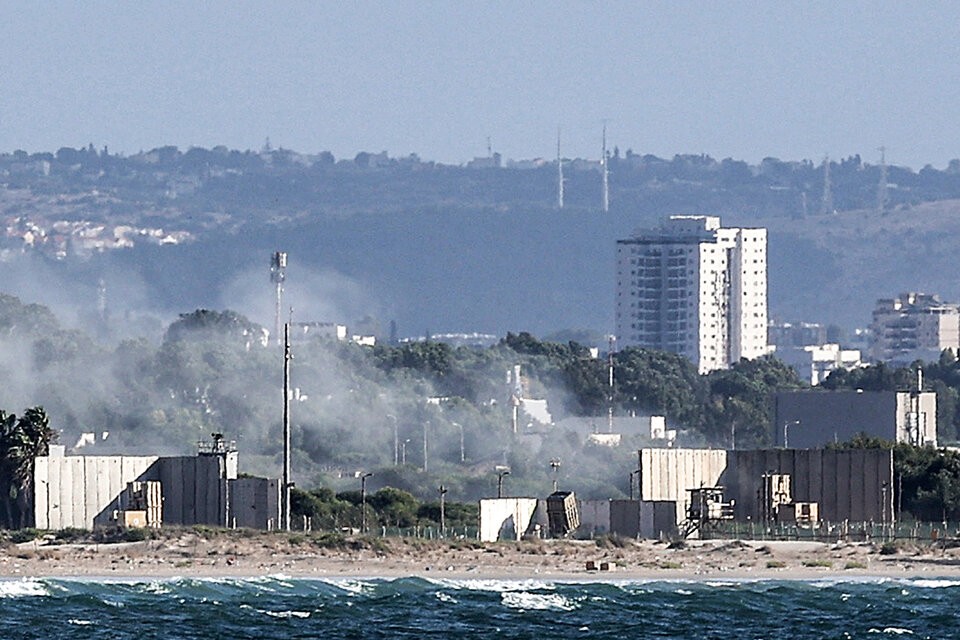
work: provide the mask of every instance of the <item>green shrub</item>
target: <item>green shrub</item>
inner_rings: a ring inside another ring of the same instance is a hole
[[[11,542],[16,543],[21,543],[35,540],[41,536],[41,532],[33,528],[25,528],[12,531],[10,537]]]

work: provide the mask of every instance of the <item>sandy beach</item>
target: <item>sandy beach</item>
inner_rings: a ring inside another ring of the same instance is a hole
[[[0,577],[200,577],[282,575],[298,577],[420,577],[460,579],[624,580],[637,579],[690,580],[705,579],[782,579],[898,577],[960,577],[960,550],[927,544],[851,542],[689,541],[675,546],[660,542],[605,539],[594,541],[546,540],[482,544],[467,540],[429,540],[390,538],[346,538],[291,534],[185,530],[138,542],[99,543],[87,541],[64,543],[48,538],[7,545],[0,551]]]

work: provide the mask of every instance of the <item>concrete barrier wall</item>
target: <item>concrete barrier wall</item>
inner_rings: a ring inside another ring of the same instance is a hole
[[[580,514],[580,526],[578,527],[576,535],[580,536],[601,535],[608,534],[611,530],[611,500],[577,500]]]
[[[96,524],[103,524],[112,521],[113,510],[122,509],[121,496],[127,483],[139,480],[158,479],[154,478],[157,456],[132,457],[94,456],[54,456],[36,458],[35,463],[34,484],[34,520],[36,528],[56,530],[71,528],[91,529]]]
[[[639,536],[648,539],[665,539],[674,536],[677,531],[677,504],[671,501],[644,501],[639,503]]]
[[[738,520],[757,520],[760,516],[759,493],[762,475],[769,472],[791,474],[791,498],[795,502],[818,502],[820,519],[837,522],[845,520],[858,521],[893,522],[893,465],[892,450],[812,450],[775,449],[755,451],[729,451],[730,469],[721,482],[726,485],[725,499],[736,499],[735,514]]]
[[[490,499],[481,499],[479,504],[480,518],[480,541],[485,542],[492,542],[500,540],[519,540],[531,526],[539,501],[535,498],[492,498]]]
[[[255,478],[241,478],[228,481],[229,500],[232,517],[231,526],[267,530],[276,529],[280,526],[282,497],[280,489],[281,481],[277,479]]]
[[[703,487],[710,487],[721,484],[721,478],[728,467],[726,450],[710,449],[662,449],[643,449],[639,451],[639,481],[641,501],[667,501],[675,504],[676,523],[685,519],[689,498],[688,490]]]
[[[685,519],[689,496],[686,490],[703,486],[724,486],[724,500],[735,500],[734,514],[738,521],[757,520],[761,513],[759,499],[762,476],[766,473],[782,473],[791,475],[792,501],[797,502],[818,502],[820,519],[837,522],[846,520],[855,521],[893,522],[893,460],[891,451],[878,450],[773,449],[749,451],[690,450],[678,449],[644,449],[639,452],[640,494],[642,501],[675,501],[675,523]],[[647,536],[645,513],[641,506],[641,535]]]
[[[610,517],[610,533],[631,538],[635,538],[639,536],[640,532],[640,502],[635,500],[612,500],[609,505]]]
[[[34,491],[34,523],[37,528],[56,530],[71,527],[90,529],[96,526],[114,524],[113,512],[127,508],[122,502],[127,485],[135,481],[156,480],[161,483],[163,497],[162,518],[164,523],[183,525],[206,524],[216,526],[228,526],[228,478],[236,478],[237,456],[233,451],[225,455],[208,455],[162,458],[155,456],[50,456],[35,458]],[[279,503],[266,488],[259,496],[264,501],[242,506],[255,507],[266,514],[279,507]],[[248,520],[265,523],[269,515]]]

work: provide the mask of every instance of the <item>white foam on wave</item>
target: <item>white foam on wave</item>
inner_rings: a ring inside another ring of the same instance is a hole
[[[459,601],[455,598],[441,591],[435,594],[438,601],[451,604],[457,604]]]
[[[537,610],[570,611],[576,609],[577,605],[567,598],[559,594],[540,594],[525,592],[510,591],[501,593],[501,602],[505,607],[521,610]]]
[[[330,585],[341,589],[352,595],[361,595],[372,592],[377,587],[374,583],[362,580],[346,579],[335,579],[322,581]]]
[[[271,617],[284,619],[297,618],[308,618],[312,615],[310,612],[290,610],[286,611],[280,611],[258,610],[258,612],[265,614]]]
[[[46,584],[36,580],[24,579],[22,580],[0,580],[0,598],[9,598],[24,597],[43,596],[52,595]]]
[[[911,580],[906,580],[907,584],[920,588],[944,588],[960,586],[960,581],[947,579],[915,579]]]
[[[92,620],[78,619],[69,619],[68,624],[79,626],[90,626],[95,624]]]
[[[509,592],[541,590],[554,590],[555,585],[550,582],[535,580],[508,580],[486,579],[458,579],[456,580],[435,580],[437,584],[451,588],[476,591],[483,591],[504,593]]]
[[[868,630],[868,633],[878,633],[898,635],[912,635],[915,633],[913,631],[908,629],[896,627],[887,627],[882,629],[872,628]]]

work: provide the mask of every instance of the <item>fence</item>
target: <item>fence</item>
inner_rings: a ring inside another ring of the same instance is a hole
[[[701,539],[787,540],[828,542],[849,541],[886,541],[897,540],[942,541],[960,539],[960,523],[937,523],[906,521],[894,523],[856,522],[843,521],[838,523],[822,522],[815,525],[803,525],[771,523],[744,522],[728,522],[709,527],[701,532]]]

